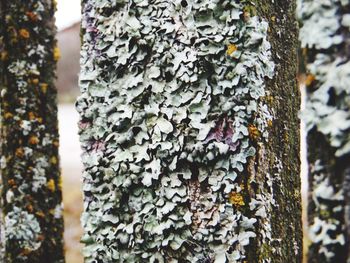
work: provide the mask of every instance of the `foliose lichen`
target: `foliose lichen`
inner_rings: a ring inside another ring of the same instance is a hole
[[[81,117],[79,124],[81,142],[83,146],[85,211],[82,217],[85,234],[82,240],[86,245],[84,251],[86,262],[222,262],[242,262],[246,257],[246,247],[255,236],[255,223],[264,217],[263,204],[251,204],[248,189],[247,162],[256,152],[254,143],[268,140],[267,128],[273,117],[261,99],[265,94],[265,78],[273,78],[274,66],[267,37],[268,23],[258,17],[243,12],[246,1],[181,1],[141,0],[97,1],[85,0],[83,4],[83,42],[81,54],[81,66],[80,85],[82,93],[77,102],[77,108]],[[261,196],[261,203],[271,196]]]
[[[318,152],[329,151],[328,156],[316,158],[309,158],[310,166],[310,186],[312,198],[310,204],[312,208],[310,231],[311,245],[316,254],[321,255],[319,259],[323,262],[334,262],[338,260],[339,254],[346,254],[346,252],[339,252],[338,248],[347,246],[346,229],[349,225],[345,226],[344,210],[350,203],[346,203],[344,198],[345,180],[344,171],[350,159],[350,56],[349,52],[350,26],[350,0],[325,0],[319,1],[299,0],[298,13],[301,22],[300,37],[302,47],[307,55],[307,74],[306,83],[307,97],[306,108],[302,113],[302,118],[304,119],[309,137],[317,137],[319,141],[318,145],[311,145],[316,148],[326,145],[321,143],[323,136],[330,148],[308,151]]]

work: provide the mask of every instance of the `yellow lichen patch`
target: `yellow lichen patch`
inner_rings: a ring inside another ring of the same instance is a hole
[[[43,122],[43,119],[40,117],[38,117],[37,120],[40,124],[41,123]]]
[[[41,91],[45,94],[46,94],[48,86],[48,84],[46,83],[41,83],[40,85]]]
[[[4,114],[4,118],[7,119],[13,118],[13,114],[9,112],[7,112]]]
[[[56,163],[57,165],[58,161],[56,157],[54,156],[53,155],[50,159],[50,163],[55,165]]]
[[[60,191],[62,188],[63,183],[62,180],[62,176],[60,176],[58,180],[58,187]]]
[[[233,52],[237,51],[237,46],[234,44],[229,44],[227,47],[226,55],[227,53],[227,55],[231,55]]]
[[[29,139],[29,143],[33,145],[35,145],[39,143],[39,138],[36,136],[31,136]]]
[[[45,217],[45,214],[41,211],[35,213],[38,217],[43,218]]]
[[[30,34],[28,30],[24,29],[20,29],[19,32],[19,34],[22,38],[27,39],[30,37]]]
[[[17,148],[15,152],[15,154],[16,156],[21,158],[22,157],[24,156],[24,150],[21,148]]]
[[[306,86],[310,86],[315,80],[315,76],[311,74],[308,74],[305,80],[305,84]]]
[[[272,128],[273,124],[273,121],[272,120],[268,120],[267,123],[268,127],[271,128]]]
[[[236,207],[240,207],[245,205],[244,199],[241,193],[234,192],[230,192],[232,193],[229,193],[229,202],[235,206]]]
[[[260,132],[257,127],[253,126],[255,125],[250,124],[248,127],[249,135],[251,139],[256,140],[260,137]]]
[[[55,209],[50,209],[49,212],[49,214],[54,215],[55,213]]]
[[[272,16],[271,19],[272,22],[275,22],[276,20],[276,16]]]
[[[60,56],[60,51],[58,47],[56,47],[58,46],[54,47],[53,54],[54,60],[57,61],[59,60]]]
[[[50,179],[47,183],[47,188],[52,192],[54,192],[56,189],[55,181],[52,179]]]
[[[2,51],[0,54],[0,60],[2,60],[2,61],[6,60],[8,56],[8,52],[6,51]]]

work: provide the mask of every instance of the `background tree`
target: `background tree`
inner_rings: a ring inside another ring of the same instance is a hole
[[[306,81],[307,97],[306,109],[303,114],[308,131],[309,193],[309,206],[308,211],[311,244],[309,248],[309,262],[350,262],[349,252],[350,222],[350,160],[349,156],[350,150],[350,91],[349,87],[350,81],[350,53],[349,44],[350,36],[349,32],[350,22],[350,1],[325,1],[321,3],[317,1],[304,0],[300,1],[298,13],[300,17],[302,26],[300,32],[300,39],[307,55],[308,73]]]
[[[175,0],[101,1],[83,0],[83,40],[81,66],[81,94],[76,105],[81,116],[80,133],[83,148],[85,208],[83,218],[86,262],[295,262],[301,262],[302,252],[299,164],[299,123],[297,115],[300,100],[296,78],[297,30],[295,16],[295,1],[223,1],[197,1]]]
[[[56,47],[54,17],[55,7],[53,1],[49,0],[12,1],[0,0],[0,69],[1,111],[1,159],[0,163],[2,186],[2,220],[4,232],[2,243],[4,247],[4,262],[64,262],[63,255],[63,226],[59,167],[58,162],[58,138],[56,92],[54,85],[56,62],[59,55]]]

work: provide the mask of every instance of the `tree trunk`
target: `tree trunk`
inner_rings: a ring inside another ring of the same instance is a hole
[[[300,2],[298,10],[302,25],[300,32],[300,37],[304,51],[307,55],[308,73],[306,80],[307,98],[306,108],[303,114],[308,130],[309,193],[308,216],[311,244],[309,248],[308,262],[312,263],[333,262],[350,262],[349,252],[350,222],[350,104],[349,88],[350,78],[350,47],[349,43],[350,36],[349,32],[350,22],[350,2],[337,0],[322,3],[304,0]]]
[[[84,237],[86,262],[144,262],[301,262],[302,246],[299,166],[299,122],[297,117],[300,99],[296,80],[297,58],[297,29],[294,15],[296,2],[283,0],[256,4],[245,1],[125,1],[105,2],[85,0],[83,4],[83,16],[82,29],[83,39],[80,82],[82,94],[78,99],[77,108],[81,116],[79,125],[83,150],[85,211],[82,218],[85,231]]]
[[[1,158],[0,171],[2,183],[2,220],[4,230],[2,234],[2,243],[4,247],[3,262],[64,262],[63,249],[63,228],[61,186],[58,159],[58,135],[56,93],[54,83],[56,64],[58,57],[58,51],[56,47],[54,17],[55,6],[52,0],[31,1],[0,0],[0,78],[1,100]]]

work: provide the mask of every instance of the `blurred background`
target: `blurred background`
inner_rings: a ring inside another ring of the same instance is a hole
[[[57,76],[57,81],[59,109],[60,149],[62,175],[63,177],[63,199],[65,210],[64,216],[65,224],[66,263],[82,263],[83,259],[81,252],[82,246],[79,241],[82,233],[82,229],[80,223],[80,216],[83,209],[81,185],[82,164],[80,158],[80,149],[77,124],[78,120],[78,115],[74,107],[74,102],[79,94],[78,79],[79,70],[80,30],[80,21],[81,15],[80,4],[80,0],[57,0],[56,22],[58,30],[57,38],[59,48],[61,53],[61,57],[58,63]],[[305,135],[302,123],[301,133],[302,145],[301,153],[302,169],[301,175],[302,181],[303,209],[304,208],[303,214],[304,230],[306,225],[306,207],[307,185],[307,175]],[[305,230],[304,243],[308,242]],[[303,97],[302,109],[305,99],[305,94]],[[303,94],[304,88],[300,87]],[[300,79],[301,84],[304,81]],[[303,252],[306,253],[306,248]]]
[[[81,252],[82,246],[79,241],[82,234],[82,229],[80,223],[80,216],[83,209],[81,183],[82,166],[80,158],[80,149],[77,124],[78,120],[78,115],[74,107],[74,103],[79,93],[78,80],[79,69],[80,31],[80,19],[81,15],[80,4],[80,0],[57,0],[56,24],[58,29],[57,39],[61,57],[58,63],[57,74],[58,101],[59,101],[58,111],[60,138],[60,149],[61,167],[63,179],[63,199],[64,205],[65,235],[66,263],[82,263],[83,259]]]

